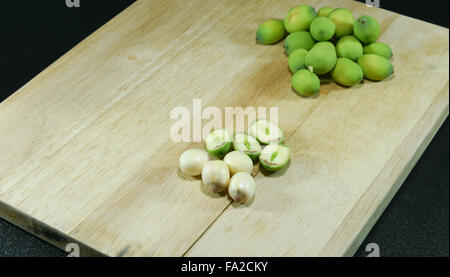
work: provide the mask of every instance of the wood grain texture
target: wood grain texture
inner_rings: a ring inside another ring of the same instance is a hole
[[[281,18],[298,1],[252,0],[164,1],[142,0],[134,4],[82,42],[6,100],[0,104],[0,215],[34,233],[38,233],[36,223],[53,235],[47,238],[42,230],[38,235],[61,247],[71,239],[85,246],[82,255],[102,254],[114,256],[199,256],[208,255],[231,256],[331,256],[351,255],[375,222],[448,114],[449,34],[447,29],[350,1],[304,1],[318,8],[326,5],[350,8],[356,16],[371,14],[379,20],[383,31],[380,40],[390,44],[394,51],[395,75],[384,82],[367,82],[350,90],[325,80],[318,98],[299,98],[290,87],[290,76],[281,45],[269,46],[256,45],[254,37],[257,24],[268,18]],[[261,172],[256,174],[257,189],[255,201],[247,208],[237,207],[224,198],[212,198],[200,190],[200,180],[183,176],[177,169],[178,156],[186,149],[199,146],[199,143],[175,143],[170,140],[170,110],[176,106],[192,107],[193,98],[201,98],[203,106],[232,107],[279,107],[279,125],[286,131],[287,144],[292,148],[291,163],[285,171],[267,176]]]

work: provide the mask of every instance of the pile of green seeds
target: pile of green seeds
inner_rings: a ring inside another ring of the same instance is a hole
[[[317,12],[311,5],[300,5],[289,10],[284,20],[276,19],[267,20],[260,25],[257,31],[257,42],[261,44],[276,44],[285,38],[284,46],[286,54],[289,56],[288,67],[293,74],[292,85],[295,91],[303,96],[312,96],[320,91],[320,81],[319,76],[329,74],[334,81],[342,86],[351,87],[357,85],[365,78],[372,81],[380,81],[390,76],[395,71],[390,60],[393,54],[391,48],[388,44],[377,41],[381,33],[380,26],[376,19],[369,15],[360,16],[355,22],[353,14],[346,8],[323,7]]]

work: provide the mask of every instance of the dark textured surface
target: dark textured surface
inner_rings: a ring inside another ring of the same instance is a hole
[[[0,35],[2,39],[0,46],[0,101],[6,98],[82,40],[134,1],[126,0],[111,1],[99,0],[81,1],[81,8],[66,8],[64,0],[42,1],[11,1],[0,1]],[[376,224],[355,256],[366,256],[365,247],[368,243],[377,243],[380,247],[381,256],[449,256],[449,201],[448,197],[449,179],[448,169],[449,163],[449,132],[448,119],[446,121],[398,192]],[[0,256],[66,256],[65,252],[0,219]],[[433,5],[425,5],[420,1],[382,1],[380,7],[436,24],[448,27],[448,1],[433,1]]]
[[[449,256],[449,173],[448,169],[449,163],[449,124],[448,118],[402,186],[363,243],[355,256],[367,256],[364,247],[369,243],[378,243],[381,256]]]

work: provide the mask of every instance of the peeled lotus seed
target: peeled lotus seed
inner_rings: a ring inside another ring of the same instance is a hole
[[[217,193],[224,191],[228,188],[230,177],[230,173],[226,163],[220,160],[215,160],[213,161],[208,161],[204,166],[202,170],[202,180],[205,185],[210,188],[212,192]]]
[[[249,156],[248,157],[245,153],[238,151],[234,151],[229,153],[225,156],[223,161],[227,164],[229,171],[230,169],[230,174],[233,175],[239,172],[246,172],[250,174],[251,174],[253,167],[253,163]]]
[[[288,164],[290,157],[290,149],[284,145],[280,145],[272,144],[265,147],[261,153],[259,158],[262,166],[269,171],[277,171],[282,169]]]
[[[181,171],[186,174],[192,176],[197,176],[201,174],[202,172],[203,167],[209,159],[208,153],[206,151],[199,149],[190,149],[182,153],[179,159],[179,166]]]
[[[205,147],[208,152],[210,155],[218,158],[222,158],[231,150],[232,144],[232,138],[228,131],[225,129],[217,129],[213,131],[206,137],[205,142]]]
[[[284,139],[284,132],[276,125],[266,119],[258,119],[251,124],[250,128],[250,132],[260,143],[264,144],[279,143],[283,143]]]
[[[259,155],[261,151],[261,147],[259,143],[256,138],[251,135],[244,133],[238,133],[234,135],[233,142],[233,148],[238,151],[244,152],[247,155],[254,161],[258,160]]]
[[[253,198],[255,193],[255,182],[252,176],[245,172],[239,172],[231,178],[230,184],[228,190],[229,195],[235,202],[240,203],[246,203],[250,202]]]

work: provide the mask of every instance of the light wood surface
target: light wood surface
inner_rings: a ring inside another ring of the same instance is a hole
[[[325,80],[318,98],[301,98],[292,91],[286,57],[281,45],[267,46],[255,45],[255,32],[259,23],[269,18],[282,18],[298,1],[214,0],[166,1],[141,0],[136,2],[37,76],[0,105],[0,216],[62,248],[73,240],[81,245],[83,255],[140,256],[251,256],[333,256],[352,255],[402,183],[448,114],[449,50],[449,34],[448,29],[351,1],[303,1],[319,8],[326,5],[350,8],[355,15],[372,14],[382,26],[381,41],[391,44],[394,54],[395,75],[384,82],[367,82],[349,90]],[[288,169],[270,176],[255,169],[257,187],[255,200],[250,207],[236,207],[226,198],[212,197],[202,192],[199,179],[183,177],[177,166],[179,156],[186,148],[201,147],[201,143],[175,143],[170,140],[171,109],[180,105],[192,109],[193,98],[201,98],[203,107],[279,107],[279,126],[286,131],[286,142],[293,151]]]

